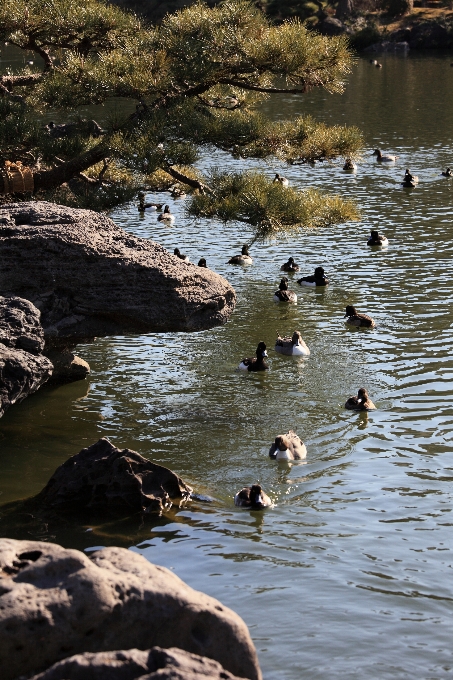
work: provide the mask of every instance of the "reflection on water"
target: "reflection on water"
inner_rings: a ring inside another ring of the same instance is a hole
[[[173,227],[162,226],[152,214],[139,215],[135,206],[115,213],[114,220],[135,234],[161,242],[170,250],[178,245],[195,263],[203,255],[212,269],[226,276],[238,293],[238,308],[227,326],[195,335],[171,334],[106,338],[77,349],[93,368],[89,382],[44,390],[9,412],[0,422],[1,500],[6,502],[38,492],[58,463],[105,435],[120,447],[128,446],[175,470],[202,495],[214,498],[209,504],[198,500],[144,524],[136,518],[105,524],[22,529],[23,535],[44,537],[72,546],[124,545],[173,570],[194,587],[214,595],[241,614],[250,627],[266,678],[443,678],[451,675],[451,524],[453,465],[451,456],[453,421],[451,304],[453,298],[452,181],[440,177],[440,171],[453,162],[451,115],[453,70],[448,56],[384,57],[384,69],[374,69],[361,60],[343,97],[317,93],[266,104],[275,117],[311,112],[326,121],[360,125],[368,143],[356,174],[342,173],[341,162],[310,167],[266,168],[270,176],[280,169],[298,187],[315,185],[355,198],[363,208],[363,221],[252,248],[254,264],[246,269],[225,264],[248,237],[242,226],[193,221],[184,216],[184,201],[160,196],[178,217]],[[298,305],[276,305],[271,298],[280,280],[280,266],[292,255],[301,266],[301,276],[322,264],[331,283],[327,290],[297,289]],[[268,448],[276,435],[294,428],[307,444],[308,456],[304,464],[281,467],[268,458]],[[259,481],[277,506],[259,514],[234,508],[232,498],[239,487]],[[290,334],[298,328],[312,353],[308,359],[281,356],[272,350],[277,333]],[[243,356],[251,356],[262,338],[268,344],[271,370],[263,375],[242,374],[235,369]],[[376,328],[366,332],[344,327],[343,314],[348,303],[376,319]],[[379,410],[365,414],[344,411],[344,401],[364,385]],[[365,245],[372,227],[388,235],[388,249],[370,249]],[[398,154],[401,160],[385,168],[370,156],[375,147]],[[421,179],[415,191],[403,191],[399,184],[407,166]],[[205,167],[228,161],[218,152],[202,160]]]

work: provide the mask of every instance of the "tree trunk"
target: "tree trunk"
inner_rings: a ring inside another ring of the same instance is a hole
[[[336,11],[336,17],[340,19],[348,18],[353,15],[355,10],[354,5],[354,0],[339,0]]]
[[[102,142],[86,152],[52,169],[34,172],[34,191],[55,189],[64,183],[70,180],[93,165],[100,162],[105,158],[109,156],[109,150],[104,139]]]

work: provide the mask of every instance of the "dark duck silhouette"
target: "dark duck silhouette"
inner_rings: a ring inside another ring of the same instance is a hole
[[[388,244],[388,239],[384,236],[386,235],[378,234],[380,233],[376,230],[372,230],[371,235],[367,242],[368,247],[369,246],[387,246]]]
[[[346,308],[346,312],[344,318],[348,318],[347,319],[346,323],[351,326],[369,328],[375,328],[375,322],[369,315],[358,313],[354,306],[348,305]]]
[[[141,212],[151,212],[161,210],[164,204],[153,203],[149,202],[145,202],[145,195],[142,191],[138,195],[139,200],[138,211]]]
[[[205,258],[201,258],[198,262],[198,266],[201,267],[207,268],[207,263]]]
[[[293,257],[290,257],[287,262],[282,265],[281,267],[281,271],[292,273],[299,271],[300,267],[295,262]]]
[[[239,365],[239,369],[251,372],[264,371],[269,369],[269,365],[264,361],[267,356],[266,345],[262,340],[258,345],[256,351],[256,357],[244,358]]]
[[[189,262],[190,261],[188,256],[180,252],[179,248],[175,247],[174,250],[174,255],[178,257],[180,259],[185,262]]]
[[[411,174],[409,169],[406,169],[402,185],[405,188],[414,188],[415,186],[418,182],[418,176],[415,176]]]
[[[328,279],[325,277],[325,273],[323,267],[318,266],[315,270],[314,275],[303,277],[296,282],[302,286],[309,286],[313,287],[320,286],[327,286],[329,283]]]
[[[251,264],[253,261],[249,253],[247,243],[242,248],[240,255],[233,256],[229,259],[228,264],[243,265],[247,264]]]
[[[376,407],[369,397],[366,388],[359,388],[357,396],[352,396],[348,398],[345,404],[345,408],[349,410],[364,411],[372,410],[376,409]]]
[[[236,506],[246,508],[253,510],[260,510],[273,505],[272,501],[262,489],[260,485],[256,484],[249,487],[245,487],[234,495],[234,502]]]
[[[297,303],[297,296],[295,292],[288,289],[288,281],[287,277],[283,277],[280,283],[279,288],[274,294],[274,301],[278,302],[282,302]]]
[[[449,178],[453,176],[453,174],[450,168],[447,168],[446,171],[443,171],[441,172],[442,176]]]

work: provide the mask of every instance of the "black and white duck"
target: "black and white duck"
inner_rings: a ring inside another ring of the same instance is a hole
[[[297,296],[295,292],[288,289],[288,281],[287,277],[283,277],[280,283],[279,288],[274,294],[273,298],[275,302],[282,302],[297,303]]]
[[[323,267],[320,266],[315,268],[314,275],[307,276],[300,279],[298,279],[297,283],[302,286],[308,286],[312,287],[321,286],[327,286],[329,283],[328,279],[325,276],[325,272]]]
[[[139,200],[138,209],[139,212],[154,212],[163,208],[163,204],[153,203],[149,202],[145,202],[145,195],[142,191],[138,195]]]
[[[295,331],[291,337],[282,337],[278,334],[275,346],[275,351],[278,353],[289,356],[310,356],[310,350],[302,338],[300,331]]]
[[[352,396],[348,398],[345,404],[345,408],[349,410],[363,411],[374,410],[376,409],[376,407],[369,397],[366,388],[359,388],[357,396]]]
[[[347,319],[346,323],[351,326],[367,328],[375,328],[375,322],[369,315],[358,313],[355,307],[349,304],[346,308],[346,312],[344,318],[348,318]]]
[[[289,186],[289,182],[287,178],[282,176],[278,173],[277,172],[274,178],[273,183],[278,183],[282,186],[284,187],[288,187]]]
[[[268,356],[266,349],[266,345],[262,340],[258,345],[256,351],[256,356],[242,359],[241,363],[239,365],[239,369],[251,372],[264,371],[269,369],[269,365],[265,362],[265,358]]]
[[[386,235],[378,234],[380,233],[376,230],[371,230],[371,235],[367,242],[368,247],[369,246],[387,246],[388,244],[388,239],[384,236]]]
[[[300,267],[295,262],[293,257],[290,257],[287,262],[282,265],[281,267],[281,271],[292,273],[299,271]]]
[[[276,460],[284,460],[288,461],[295,460],[302,460],[306,458],[307,454],[307,450],[305,445],[294,431],[290,430],[287,434],[277,436],[269,451],[269,458]]]
[[[264,492],[259,484],[256,484],[249,487],[245,487],[234,495],[234,502],[235,506],[246,508],[253,510],[260,510],[274,505],[268,495]]]
[[[442,171],[441,174],[443,176],[449,178],[453,176],[452,170],[449,168],[447,168],[446,171]]]
[[[248,245],[246,244],[242,246],[241,255],[235,255],[229,259],[228,264],[240,265],[244,265],[251,264],[253,261],[249,254]]]
[[[163,212],[163,213],[159,214],[158,218],[158,221],[163,221],[170,224],[174,222],[175,218],[173,214],[170,212],[170,208],[169,205],[165,205]]]

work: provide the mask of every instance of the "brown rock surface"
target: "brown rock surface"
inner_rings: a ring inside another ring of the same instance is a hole
[[[75,340],[124,332],[195,331],[209,328],[226,322],[235,305],[235,291],[224,278],[208,269],[185,263],[156,243],[127,233],[105,215],[86,210],[79,210],[44,202],[23,202],[0,206],[0,290],[22,296],[33,302],[40,310],[47,343],[51,337]]]
[[[171,505],[170,498],[188,498],[192,490],[180,477],[167,468],[149,461],[136,452],[128,449],[120,450],[111,444],[108,439],[103,438],[91,446],[82,450],[59,466],[43,490],[33,499],[43,507],[61,512],[78,512],[86,510],[93,512],[133,513],[142,511],[151,512],[160,512],[165,507]]]
[[[15,296],[0,297],[0,418],[11,405],[21,401],[26,397],[34,392],[52,376],[53,366],[48,358],[40,354],[44,345],[44,335],[40,320],[40,312],[33,304],[28,301]]]
[[[239,616],[216,600],[189,587],[169,570],[152,564],[134,552],[120,548],[106,548],[88,556],[76,550],[67,550],[52,543],[0,539],[0,666],[3,680],[12,680],[22,675],[41,672],[56,662],[75,654],[133,648],[148,650],[154,646],[175,647],[216,660],[233,674],[253,680],[261,679],[256,653],[246,625]]]
[[[238,676],[233,675],[227,671],[217,661],[186,652],[177,648],[163,649],[155,646],[151,650],[143,651],[135,649],[110,652],[88,653],[73,656],[54,665],[46,671],[34,676],[29,680],[196,680],[200,678],[207,680],[238,680]]]

